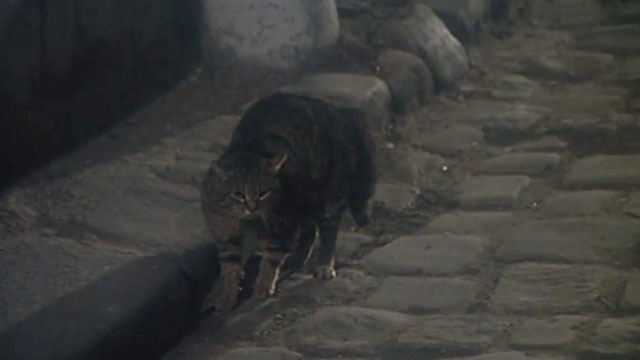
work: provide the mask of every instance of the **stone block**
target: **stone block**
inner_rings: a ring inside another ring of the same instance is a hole
[[[623,208],[623,212],[630,215],[640,218],[640,192],[634,192],[632,193],[631,193],[627,200],[624,204]]]
[[[517,326],[511,335],[510,342],[514,347],[526,349],[533,349],[554,348],[570,344],[577,340],[577,335],[576,327],[582,323],[586,322],[590,318],[583,316],[573,316],[566,315],[562,316],[558,316],[548,319],[527,319]]]
[[[580,356],[584,358],[605,359],[636,359],[640,354],[640,345],[637,340],[640,335],[640,317],[628,317],[630,318],[612,319],[604,319],[595,330],[592,336],[590,336],[578,352]]]
[[[484,234],[494,232],[500,228],[514,225],[520,220],[515,214],[507,212],[468,212],[456,211],[440,215],[433,220],[419,233],[434,233],[469,234]]]
[[[532,103],[539,106],[551,108],[557,113],[580,114],[586,116],[598,113],[617,111],[621,112],[625,111],[628,94],[626,90],[614,86],[602,85],[596,85],[587,82],[578,84],[568,83],[562,83],[550,90],[540,91],[532,97]]]
[[[347,233],[339,232],[336,247],[336,252],[338,260],[345,260],[353,257],[357,255],[362,246],[370,245],[376,240],[371,236],[359,233]]]
[[[504,352],[494,352],[470,357],[460,358],[449,358],[446,360],[570,360],[569,358],[548,356],[549,355],[539,355],[541,356],[528,355],[522,352],[512,351],[506,351]]]
[[[573,164],[564,179],[564,186],[571,188],[618,188],[631,187],[640,185],[640,155],[597,155],[579,160]]]
[[[458,197],[461,206],[465,208],[485,209],[492,208],[515,208],[521,205],[521,197],[523,192],[529,185],[531,181],[528,176],[514,175],[512,176],[481,176],[473,177],[463,182],[460,188],[460,193]]]
[[[220,355],[210,358],[213,360],[304,360],[304,355],[292,351],[282,346],[277,346],[275,347],[240,347],[227,351]]]
[[[434,95],[434,81],[432,73],[420,58],[412,54],[403,51],[395,50],[382,50],[377,59],[377,75],[386,82],[389,87],[391,94],[391,106],[394,111],[404,113],[426,104],[428,100]]]
[[[444,356],[466,356],[478,354],[494,345],[494,339],[502,335],[510,326],[509,322],[498,318],[481,315],[433,315],[417,318],[416,324],[409,329],[400,336],[393,351],[394,358],[411,359],[438,358]]]
[[[414,207],[416,204],[417,196],[420,194],[419,189],[403,185],[395,184],[377,183],[375,193],[373,199],[374,204],[379,204],[384,208],[393,211],[399,212]]]
[[[86,245],[76,241],[55,236],[49,237],[23,235],[3,239],[0,254],[0,265],[4,274],[0,277],[0,333],[12,325],[39,310],[56,299],[94,280],[123,263],[136,259],[141,255],[122,249]]]
[[[394,48],[412,53],[421,57],[433,74],[438,88],[443,88],[451,85],[465,74],[469,68],[469,60],[466,52],[459,40],[454,37],[445,25],[431,8],[419,3],[410,5],[403,13],[399,19],[390,19],[377,33],[372,41],[377,46],[383,48]]]
[[[203,3],[204,17],[204,49],[213,66],[223,58],[232,59],[245,64],[247,72],[254,66],[281,69],[294,69],[322,49],[335,44],[339,35],[339,23],[336,6],[334,0],[286,0],[274,1],[252,0],[223,1],[218,0],[208,0]]]
[[[337,107],[356,111],[364,115],[371,131],[380,134],[384,134],[388,124],[390,101],[391,95],[388,87],[384,81],[376,77],[371,76],[335,73],[323,73],[305,77],[296,83],[284,87],[280,90],[287,93],[301,94],[319,98]]]
[[[590,191],[579,191],[559,194],[546,198],[537,214],[540,218],[553,219],[567,217],[589,216],[600,215],[611,212],[618,207],[621,198],[621,194],[613,191],[597,190]]]
[[[443,157],[423,151],[402,146],[391,149],[387,149],[379,156],[381,173],[386,178],[405,184],[410,184],[416,187],[424,187],[431,188],[435,184],[442,183],[446,174],[441,170],[449,163]]]
[[[539,139],[522,142],[509,147],[509,150],[513,152],[561,152],[567,150],[568,146],[567,142],[553,136],[546,136]]]
[[[424,138],[420,145],[429,151],[446,156],[455,156],[468,151],[473,151],[479,144],[483,144],[484,140],[484,133],[479,129],[471,126],[463,125],[451,125],[451,126],[439,132]]]
[[[360,303],[363,306],[406,313],[457,312],[464,312],[474,299],[479,287],[477,283],[465,280],[403,277],[388,277],[383,280],[381,284],[372,295]]]
[[[640,274],[634,273],[633,275],[629,276],[626,280],[623,293],[620,302],[620,308],[625,311],[630,311],[636,313],[640,311]]]
[[[606,263],[629,264],[633,262],[633,250],[640,232],[640,223],[631,220],[602,218],[578,218],[574,219],[535,221],[523,223],[507,229],[500,230],[493,235],[502,241],[496,252],[497,258],[505,262],[534,261],[549,262],[595,263]]]
[[[558,170],[561,162],[561,158],[558,154],[550,153],[535,153],[516,153],[503,155],[486,160],[479,165],[479,170],[485,174],[498,175],[520,174],[533,176],[540,175]]]
[[[627,24],[629,25],[611,26],[605,26],[595,27],[579,31],[575,35],[575,44],[578,49],[589,51],[609,53],[615,55],[621,55],[625,56],[636,55],[640,54],[640,45],[636,40],[640,35],[640,25],[636,24]]]
[[[475,236],[424,235],[402,237],[380,248],[374,250],[363,259],[364,266],[372,272],[399,275],[442,275],[459,274],[477,271],[480,267],[485,255],[486,248],[489,243],[487,239]]]
[[[370,358],[383,348],[390,346],[393,340],[397,335],[410,325],[411,318],[407,315],[395,312],[357,307],[325,307],[293,323],[291,327],[285,330],[286,343],[292,345],[297,349],[319,353],[329,356],[333,355],[346,357],[351,356],[362,356]]]
[[[482,28],[482,24],[488,14],[489,0],[423,0],[422,2],[431,7],[447,26],[452,33],[464,44],[468,44],[477,40],[479,33]]]
[[[490,308],[494,311],[532,315],[537,316],[555,314],[576,314],[587,311],[602,310],[602,304],[596,299],[603,283],[620,275],[616,271],[606,267],[594,266],[548,264],[521,263],[507,267],[502,274],[491,299]]]

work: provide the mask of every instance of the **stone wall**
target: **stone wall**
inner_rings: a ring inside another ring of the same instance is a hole
[[[198,0],[46,0],[9,0],[0,2],[0,140],[0,184],[51,157],[84,141],[100,129],[112,124],[133,108],[174,83],[198,57],[200,5]]]

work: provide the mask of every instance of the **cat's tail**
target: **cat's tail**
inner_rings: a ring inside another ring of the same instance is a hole
[[[374,194],[377,179],[376,174],[375,151],[374,143],[367,129],[366,122],[362,113],[354,110],[343,111],[343,113],[351,125],[349,151],[350,193],[349,203],[350,211],[358,227],[366,226],[370,222],[369,211],[369,200]]]

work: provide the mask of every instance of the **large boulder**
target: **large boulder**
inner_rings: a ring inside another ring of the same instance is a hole
[[[234,64],[251,71],[255,67],[276,69],[289,71],[298,67],[320,50],[334,44],[339,38],[339,21],[334,0],[205,0],[204,5],[204,50],[208,63],[214,68]]]
[[[434,81],[431,72],[421,59],[414,55],[403,51],[395,50],[383,50],[379,55],[377,61],[377,75],[383,79],[388,85],[391,91],[391,106],[394,111],[403,112],[409,111],[420,105],[425,105],[428,100],[434,94]]]
[[[390,92],[385,82],[378,78],[373,76],[345,74],[339,73],[323,73],[305,77],[296,83],[283,87],[281,91],[287,93],[300,94],[318,98],[336,106],[336,108],[354,111],[364,116],[367,122],[369,129],[373,134],[374,138],[385,133],[389,117]]]
[[[451,32],[464,44],[467,44],[476,41],[478,33],[481,29],[482,23],[485,19],[489,8],[489,0],[422,0],[422,2],[432,8],[448,27]]]
[[[438,88],[444,88],[451,85],[469,70],[469,61],[468,56],[460,41],[453,36],[447,27],[431,8],[423,4],[415,3],[398,12],[398,19],[391,20],[382,27],[373,38],[373,44],[378,47],[394,48],[412,53],[420,57],[427,65],[433,73]]]

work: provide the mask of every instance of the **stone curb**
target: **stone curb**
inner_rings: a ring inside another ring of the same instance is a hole
[[[208,245],[177,255],[167,253],[135,260],[91,283],[61,298],[49,306],[30,316],[0,335],[0,359],[25,360],[98,359],[147,359],[159,356],[167,351],[198,323],[201,306],[219,273],[214,245]]]

